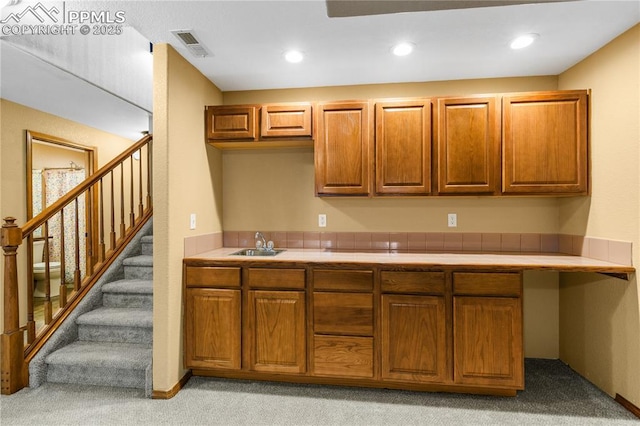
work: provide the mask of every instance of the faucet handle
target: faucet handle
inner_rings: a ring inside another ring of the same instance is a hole
[[[269,250],[273,250],[274,249],[274,245],[273,241],[268,241],[267,244],[266,248]]]
[[[256,240],[255,245],[256,249],[261,249],[262,247],[262,241],[260,240]]]

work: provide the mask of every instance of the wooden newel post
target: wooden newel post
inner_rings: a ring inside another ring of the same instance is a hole
[[[22,241],[22,230],[15,223],[16,219],[12,217],[6,217],[1,229],[0,240],[4,255],[4,331],[1,336],[2,348],[1,373],[1,394],[12,394],[25,387],[28,379],[28,374],[24,360],[24,331],[19,328],[19,309],[17,267],[17,250]]]

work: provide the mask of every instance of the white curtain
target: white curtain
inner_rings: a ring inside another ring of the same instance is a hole
[[[83,181],[86,176],[84,169],[77,170],[67,169],[46,169],[42,172],[44,191],[44,207],[48,207]],[[76,254],[75,241],[76,236],[75,227],[75,203],[71,202],[64,210],[64,228],[65,282],[72,282],[76,265],[75,258]],[[81,196],[78,200],[78,209],[79,249],[81,277],[85,277],[86,253],[86,226],[85,197]],[[60,262],[62,249],[60,245],[62,225],[59,212],[49,222],[49,236],[54,237],[50,240],[49,247],[50,260]]]

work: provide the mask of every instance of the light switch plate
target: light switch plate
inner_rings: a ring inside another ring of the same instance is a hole
[[[191,214],[190,215],[190,229],[192,230],[196,229],[196,215],[197,214],[193,213]]]

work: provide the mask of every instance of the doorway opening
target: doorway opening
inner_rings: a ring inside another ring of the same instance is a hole
[[[28,282],[33,284],[32,291],[33,312],[37,331],[45,324],[45,317],[51,317],[61,307],[59,295],[62,286],[71,290],[74,280],[74,271],[79,270],[81,279],[86,275],[87,261],[95,252],[94,242],[87,238],[88,228],[97,226],[88,219],[95,216],[97,203],[94,196],[88,194],[79,199],[79,204],[66,206],[62,214],[58,214],[28,237],[27,248],[27,268]],[[97,149],[50,135],[47,135],[27,130],[26,135],[27,163],[27,221],[37,216],[91,175],[97,169]]]

